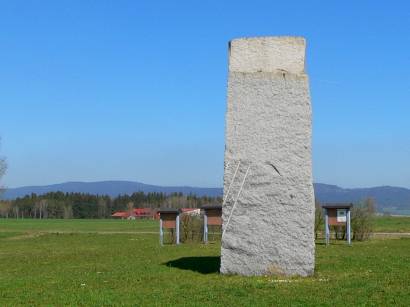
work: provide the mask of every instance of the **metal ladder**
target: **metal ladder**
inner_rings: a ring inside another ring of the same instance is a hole
[[[223,237],[229,226],[230,222],[232,216],[239,198],[243,189],[247,176],[249,172],[250,168],[251,165],[249,164],[246,170],[245,175],[240,186],[240,188],[238,192],[230,213],[225,227],[224,228],[222,233],[222,237]],[[241,162],[240,159],[234,173],[234,175],[228,187],[228,189],[224,199],[223,202],[222,206],[224,206],[227,202],[230,191],[231,188],[236,178]]]

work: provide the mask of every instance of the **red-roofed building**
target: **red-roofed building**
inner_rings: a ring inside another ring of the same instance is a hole
[[[154,216],[155,211],[153,209],[149,208],[135,208],[133,211],[134,214],[136,218],[153,218]]]
[[[146,218],[152,219],[155,217],[156,211],[150,208],[136,208],[131,211],[120,211],[114,212],[111,216],[115,218],[127,219]]]
[[[119,211],[115,212],[114,212],[111,216],[115,218],[119,218],[124,219],[128,218],[130,216],[129,212]]]
[[[145,218],[150,219],[159,219],[159,214],[157,209],[145,208],[134,208],[131,212],[129,211],[119,211],[115,212],[111,215],[113,218],[130,219],[141,219]],[[194,215],[200,215],[200,209],[196,208],[183,208],[181,209],[180,210],[181,214]]]

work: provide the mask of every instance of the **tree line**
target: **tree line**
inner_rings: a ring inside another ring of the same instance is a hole
[[[134,208],[198,208],[206,204],[222,204],[222,197],[209,197],[205,196],[199,197],[195,195],[184,195],[180,193],[167,194],[163,193],[151,193],[137,192],[130,195],[123,195],[113,198],[106,195],[95,195],[83,193],[73,193],[51,192],[41,195],[32,194],[9,201],[0,201],[0,217],[7,218],[33,218],[37,219],[58,218],[109,218],[115,211],[128,211]]]

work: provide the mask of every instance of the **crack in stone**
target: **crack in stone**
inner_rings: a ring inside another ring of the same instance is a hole
[[[278,169],[274,164],[267,162],[267,164],[271,166],[279,175],[280,176],[282,176]]]

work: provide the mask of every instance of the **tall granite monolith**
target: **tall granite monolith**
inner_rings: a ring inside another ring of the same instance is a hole
[[[256,275],[269,274],[308,276],[314,272],[314,197],[312,177],[311,144],[312,125],[311,120],[311,108],[308,77],[305,72],[305,40],[300,37],[262,37],[237,39],[229,43],[229,72],[226,119],[226,138],[224,184],[223,229],[220,272],[226,274]]]

